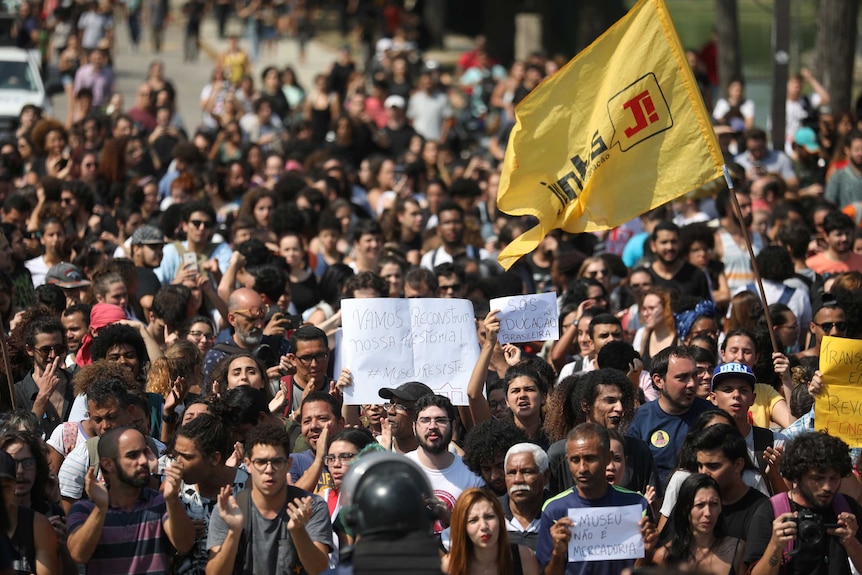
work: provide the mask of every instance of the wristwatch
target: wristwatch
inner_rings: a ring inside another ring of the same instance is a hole
[[[174,412],[169,415],[163,412],[162,419],[163,423],[171,424],[175,424],[179,419],[179,413]]]

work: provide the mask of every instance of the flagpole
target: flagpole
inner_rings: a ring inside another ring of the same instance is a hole
[[[726,164],[722,166],[724,175],[729,191],[729,195],[734,208],[735,214],[740,226],[742,233],[750,258],[752,268],[762,304],[764,309],[764,314],[771,341],[773,352],[777,352],[781,351],[778,344],[769,312],[766,297],[751,241],[748,227],[743,219],[741,209],[736,196],[733,182]]]
[[[7,383],[10,395],[10,403],[13,411],[16,409],[15,400],[11,370],[10,361],[7,345],[7,335],[3,326],[2,314],[0,314],[0,355],[4,364]]]

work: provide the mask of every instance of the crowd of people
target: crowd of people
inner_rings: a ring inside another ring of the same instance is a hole
[[[50,26],[55,31],[53,49],[71,104],[65,120],[26,105],[15,134],[0,142],[0,321],[7,337],[1,363],[0,484],[4,500],[0,565],[17,573],[348,573],[353,572],[615,574],[629,567],[657,565],[710,574],[847,574],[862,567],[860,455],[839,438],[815,431],[813,400],[824,390],[818,363],[823,337],[862,338],[862,133],[852,113],[831,111],[828,94],[807,70],[788,85],[788,141],[771,148],[737,79],[714,107],[715,128],[736,187],[682,198],[607,232],[575,235],[556,230],[506,272],[495,255],[536,222],[496,211],[501,164],[516,105],[564,62],[538,52],[505,68],[489,54],[482,38],[450,68],[423,58],[415,3],[386,3],[381,36],[359,63],[346,47],[307,89],[290,66],[256,68],[257,48],[232,35],[200,94],[200,114],[175,109],[178,88],[154,60],[127,110],[112,85],[117,59],[111,6],[85,5],[48,17],[24,1],[17,32],[25,50]],[[441,381],[405,381],[379,390],[378,404],[346,405],[343,391],[354,384],[349,364],[335,370],[344,298],[463,298],[473,303],[479,353],[462,406],[439,392]],[[561,328],[556,341],[500,345],[500,313],[489,305],[494,297],[555,291]],[[595,561],[570,553],[590,553],[571,537],[591,508],[634,508],[639,520],[629,526],[643,551]],[[249,37],[267,41],[270,2],[252,2],[236,11]],[[688,52],[706,99],[715,91],[695,52]],[[125,14],[136,45],[140,38],[131,1]],[[305,2],[295,2],[296,16],[308,26]],[[203,17],[204,7],[190,2],[186,15]],[[220,25],[231,4],[215,2]]]

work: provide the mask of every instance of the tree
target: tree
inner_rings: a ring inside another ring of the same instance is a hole
[[[716,0],[716,28],[718,51],[718,74],[720,86],[723,93],[731,79],[735,77],[742,77],[741,53],[739,35],[737,0]]]
[[[833,110],[842,110],[851,109],[851,95],[853,84],[853,69],[856,43],[859,0],[820,0],[817,27],[815,66],[816,75],[830,95]]]

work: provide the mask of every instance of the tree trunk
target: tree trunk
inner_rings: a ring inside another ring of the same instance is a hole
[[[816,45],[816,54],[814,74],[821,82],[831,96],[831,108],[836,111],[851,109],[851,96],[853,84],[853,69],[856,43],[859,0],[820,0]]]
[[[739,34],[737,0],[716,0],[716,26],[718,53],[718,73],[721,93],[724,93],[727,86],[731,79],[735,77],[742,78],[741,54]]]
[[[621,0],[580,0],[579,5],[579,16],[577,26],[577,51],[579,52],[590,44],[626,13],[627,11]]]

